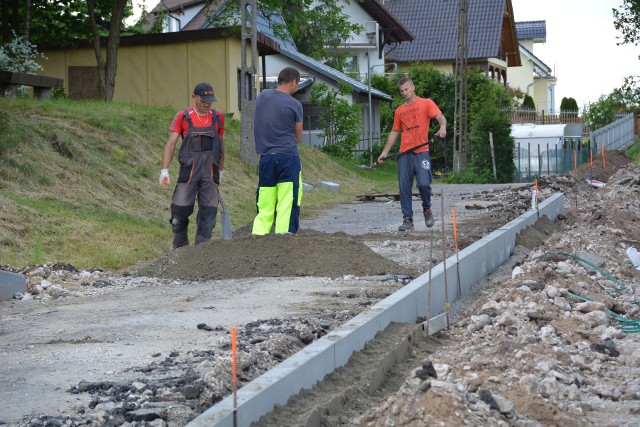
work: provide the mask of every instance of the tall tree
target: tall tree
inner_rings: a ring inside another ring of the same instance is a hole
[[[117,53],[119,46],[121,33],[125,27],[123,22],[132,12],[131,0],[25,0],[19,8],[17,0],[2,0],[2,6],[3,42],[7,41],[5,33],[5,20],[11,23],[11,30],[34,43],[45,42],[62,46],[71,46],[79,39],[89,39],[92,43],[96,59],[98,79],[98,87],[101,99],[110,101],[113,97],[117,67]],[[106,49],[103,57],[103,48]]]
[[[360,33],[364,28],[360,25],[349,22],[350,17],[342,11],[348,0],[258,0],[258,7],[263,17],[268,20],[276,36],[286,40],[293,41],[299,51],[317,59],[326,58],[328,48],[341,46],[353,33]],[[237,26],[240,0],[228,0],[222,7],[222,12],[216,7],[210,8],[210,17],[212,26]],[[215,4],[215,0],[205,0],[209,3]]]
[[[618,44],[632,44],[636,45],[640,44],[640,0],[623,0],[622,6],[618,9],[614,8],[613,11],[615,28],[622,33],[622,41]],[[625,77],[623,85],[612,93],[612,97],[617,103],[622,104],[628,107],[637,107],[640,103],[640,75]]]
[[[623,3],[619,9],[615,8],[612,9],[614,18],[614,27],[622,33],[622,41],[618,44],[627,44],[631,43],[635,45],[640,44],[640,0],[623,0]]]
[[[121,28],[123,23],[125,8],[130,0],[113,0],[111,4],[110,23],[106,46],[106,58],[102,56],[100,31],[97,24],[95,0],[87,0],[88,14],[89,14],[94,52],[96,57],[98,70],[98,82],[101,99],[108,101],[112,100],[114,92],[117,67],[117,53],[119,48]]]

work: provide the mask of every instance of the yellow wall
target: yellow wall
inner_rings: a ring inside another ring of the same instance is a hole
[[[423,67],[427,64],[436,70],[445,73],[449,73],[449,74],[453,73],[453,65],[449,62],[444,63],[436,62],[430,62],[426,63],[400,63],[398,66],[398,71],[401,73],[406,73],[410,71],[410,69],[418,67]]]
[[[192,104],[191,95],[194,87],[198,82],[206,81],[212,84],[218,101],[212,107],[227,113],[234,113],[235,118],[240,117],[237,102],[237,70],[240,66],[240,45],[238,40],[228,38],[157,45],[119,46],[118,54],[118,66],[113,100],[151,105],[173,106],[177,110],[185,108]],[[49,50],[42,51],[48,59],[42,63],[43,69],[38,74],[64,78],[66,92],[68,92],[68,66],[96,66],[95,56],[91,48]]]

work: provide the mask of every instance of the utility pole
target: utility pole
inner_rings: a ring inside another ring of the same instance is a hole
[[[257,55],[257,34],[256,17],[257,11],[256,0],[242,0],[241,9],[241,58],[240,81],[240,94],[241,102],[240,106],[241,122],[240,158],[242,162],[252,167],[256,167],[257,163],[257,155],[255,151],[254,136],[253,132],[254,128],[253,124],[255,111],[256,93],[255,83]],[[247,46],[250,45],[251,63],[247,65]]]
[[[466,151],[468,124],[468,112],[467,108],[468,100],[467,94],[468,90],[467,83],[468,68],[467,59],[468,52],[467,47],[468,20],[467,13],[467,0],[458,0],[458,8],[457,49],[456,55],[455,74],[455,94],[454,127],[453,164],[453,170],[456,175],[466,166],[467,160]]]

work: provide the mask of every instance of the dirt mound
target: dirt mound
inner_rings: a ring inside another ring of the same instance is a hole
[[[196,246],[190,246],[177,249],[139,270],[137,274],[141,276],[188,280],[214,280],[235,278],[264,277],[289,277],[310,276],[338,278],[346,275],[361,276],[370,276],[391,274],[417,276],[417,272],[379,255],[359,240],[344,233],[327,234],[310,230],[301,230],[297,235],[240,236],[229,241],[215,240]]]

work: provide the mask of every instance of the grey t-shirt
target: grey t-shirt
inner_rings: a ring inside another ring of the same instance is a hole
[[[294,124],[303,120],[303,113],[302,104],[290,95],[273,89],[266,89],[261,92],[256,101],[254,125],[254,135],[256,151],[258,155],[272,154],[277,153],[299,156]]]

